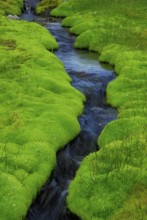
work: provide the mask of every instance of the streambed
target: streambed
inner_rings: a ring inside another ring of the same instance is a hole
[[[73,140],[64,147],[64,149],[60,150],[57,155],[57,165],[51,176],[30,208],[25,219],[30,220],[78,220],[79,218],[73,214],[67,209],[66,202],[66,196],[68,192],[68,187],[74,176],[83,158],[90,153],[98,150],[97,139],[102,130],[107,123],[115,119],[117,115],[116,110],[107,105],[106,100],[106,88],[108,83],[116,77],[112,69],[109,65],[101,65],[98,61],[98,54],[84,50],[76,50],[73,46],[75,41],[75,37],[69,34],[69,30],[61,26],[60,22],[52,22],[45,18],[36,17],[29,8],[29,11],[27,11],[22,15],[22,19],[33,20],[42,24],[54,35],[59,45],[59,49],[55,53],[63,63],[67,72],[73,80],[72,85],[83,93],[86,97],[86,101],[83,115],[79,119],[81,130],[80,134]]]

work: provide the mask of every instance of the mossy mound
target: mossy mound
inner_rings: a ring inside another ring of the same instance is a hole
[[[36,13],[38,14],[42,14],[47,11],[48,11],[53,8],[57,7],[58,5],[62,3],[62,0],[42,0],[37,4],[36,9]]]
[[[99,152],[90,155],[82,162],[74,180],[70,186],[67,201],[70,210],[85,220],[102,220],[106,219],[110,220],[127,219],[131,220],[146,219],[147,213],[145,204],[147,203],[147,182],[146,178],[147,174],[147,158],[146,144],[147,136],[146,125],[147,117],[147,90],[146,86],[147,78],[147,27],[146,23],[147,15],[146,11],[147,7],[147,2],[144,0],[141,1],[137,0],[129,1],[125,0],[121,1],[83,0],[70,0],[65,2],[50,13],[55,16],[63,16],[67,17],[61,22],[65,26],[70,27],[70,31],[78,36],[75,43],[75,47],[87,49],[95,51],[100,54],[99,60],[102,62],[108,62],[115,67],[117,78],[108,84],[107,93],[107,102],[119,110],[118,119],[110,123],[105,127],[100,136],[98,142],[100,148]]]
[[[0,101],[1,105],[0,110],[0,195],[1,199],[0,204],[0,220],[19,220],[25,217],[27,211],[32,201],[41,187],[49,176],[56,163],[56,156],[57,150],[63,146],[77,135],[80,130],[79,124],[77,120],[77,116],[82,113],[83,107],[84,96],[70,85],[71,79],[66,73],[62,62],[52,53],[47,50],[52,51],[58,47],[54,37],[50,35],[48,31],[37,24],[23,21],[16,21],[10,20],[4,17],[0,17],[0,80]]]
[[[1,0],[0,5],[0,15],[9,15],[7,14],[19,15],[21,14],[21,10],[23,7],[23,0],[12,0],[14,1],[10,0]]]
[[[103,146],[100,151],[87,157],[82,163],[73,182],[71,184],[69,190],[69,196],[67,197],[67,201],[70,209],[83,219],[101,220],[104,219],[124,219],[136,220],[141,218],[144,219],[146,218],[146,199],[147,193],[146,186],[147,188],[146,179],[146,170],[147,162],[146,158],[147,154],[146,147],[146,140],[142,136],[138,137],[131,135],[129,138],[117,140]],[[106,138],[105,133],[102,134],[103,138]]]

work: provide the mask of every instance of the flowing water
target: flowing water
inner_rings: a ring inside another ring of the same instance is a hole
[[[72,85],[83,93],[86,97],[86,101],[83,115],[79,119],[81,130],[80,134],[73,140],[64,147],[64,149],[60,150],[57,155],[57,165],[51,176],[31,206],[25,219],[28,220],[78,220],[79,218],[73,214],[67,209],[66,202],[66,198],[68,191],[68,187],[74,176],[83,158],[90,153],[98,150],[97,139],[105,125],[109,122],[115,119],[117,115],[116,110],[107,105],[106,100],[106,87],[109,82],[114,79],[115,75],[113,71],[109,65],[101,65],[98,61],[98,55],[95,53],[74,49],[73,44],[74,46],[75,37],[69,34],[68,29],[61,27],[60,22],[52,22],[44,18],[36,17],[32,12],[26,8],[26,10],[22,16],[22,19],[33,20],[42,24],[54,35],[59,45],[59,49],[55,53],[64,64],[66,70],[73,80]]]

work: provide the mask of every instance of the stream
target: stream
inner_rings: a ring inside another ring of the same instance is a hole
[[[83,93],[86,97],[86,101],[83,115],[78,119],[81,127],[81,131],[79,135],[58,152],[57,157],[57,164],[51,176],[45,185],[44,185],[36,199],[32,204],[25,219],[26,220],[76,220],[81,219],[69,211],[66,204],[66,198],[68,191],[68,186],[73,179],[80,164],[83,158],[90,153],[98,150],[97,139],[105,125],[117,117],[117,111],[106,104],[106,88],[108,83],[115,78],[115,75],[112,68],[107,64],[100,64],[98,61],[98,54],[84,50],[78,50],[74,49],[75,36],[70,35],[68,29],[62,27],[59,21],[53,22],[47,18],[35,16],[32,9],[34,5],[27,6],[26,9],[22,15],[21,19],[38,22],[48,29],[55,37],[59,45],[59,49],[55,53],[57,57],[62,61],[67,72],[73,80],[72,85]]]

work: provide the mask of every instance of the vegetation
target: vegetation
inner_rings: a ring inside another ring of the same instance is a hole
[[[59,16],[68,17],[63,20],[62,24],[70,28],[71,33],[78,35],[75,43],[75,47],[93,50],[100,54],[99,60],[103,62],[108,62],[115,67],[117,78],[108,85],[107,92],[107,100],[109,104],[118,109],[118,119],[108,124],[102,132],[98,140],[98,144],[100,148],[98,152],[91,154],[85,158],[80,167],[73,182],[71,183],[67,200],[69,209],[85,220],[102,220],[106,219],[111,220],[147,220],[147,210],[146,206],[147,202],[147,130],[147,90],[146,86],[147,82],[147,26],[146,22],[147,16],[147,4],[146,0],[118,0],[114,0],[110,1],[106,0],[68,0],[50,13],[55,16]]]
[[[15,14],[19,15],[21,14],[21,10],[23,7],[23,0],[12,0],[14,1],[10,0],[1,0],[0,5],[0,14],[6,15],[10,14],[14,14],[15,16]]]
[[[77,135],[80,129],[77,117],[82,112],[83,106],[84,96],[70,85],[71,79],[66,73],[61,62],[51,51],[57,48],[58,46],[53,36],[50,35],[48,31],[37,24],[23,21],[14,21],[0,15],[0,104],[0,175],[0,220],[18,220],[23,219],[32,201],[41,187],[45,182],[56,164],[56,151]],[[1,14],[15,14],[19,14],[20,1],[12,1],[16,7],[5,8],[5,2],[10,6],[10,2],[2,1],[1,8]]]
[[[36,13],[39,14],[41,14],[45,12],[50,10],[51,9],[56,7],[63,2],[61,1],[63,0],[41,0],[37,5],[36,9]]]

